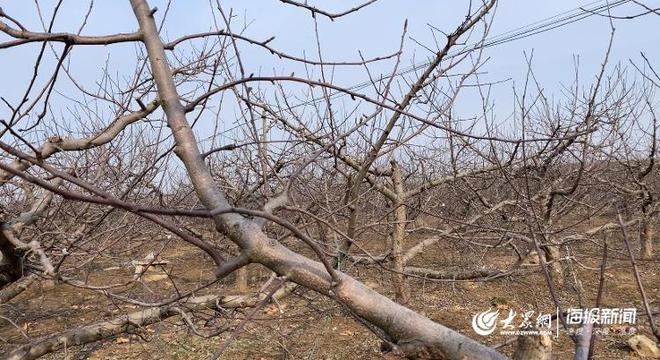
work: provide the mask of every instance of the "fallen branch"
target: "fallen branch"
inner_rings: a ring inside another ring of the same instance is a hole
[[[436,270],[426,268],[412,267],[404,267],[404,273],[410,275],[419,276],[432,279],[455,280],[467,280],[483,278],[490,278],[508,273],[508,271],[480,269],[462,271],[450,270],[452,271]]]
[[[180,307],[184,306],[190,311],[206,309],[218,310],[228,308],[246,308],[256,306],[267,298],[267,294],[261,293],[255,296],[235,295],[220,296],[210,295],[190,298],[180,303],[146,309],[117,317],[111,320],[99,322],[65,331],[59,334],[38,339],[28,344],[23,345],[0,357],[0,360],[26,360],[35,359],[52,352],[62,349],[94,342],[105,339],[155,323],[170,317],[183,314]],[[290,293],[296,284],[288,284],[273,295],[273,299],[279,299]]]
[[[26,290],[37,278],[37,276],[33,274],[26,276],[0,290],[0,304],[6,303]]]

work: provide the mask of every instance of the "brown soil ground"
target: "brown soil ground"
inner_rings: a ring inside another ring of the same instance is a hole
[[[395,359],[395,354],[383,355],[379,350],[380,340],[365,327],[354,320],[337,304],[311,291],[299,289],[277,304],[268,305],[256,314],[223,354],[222,359]],[[513,276],[485,282],[462,281],[454,282],[411,279],[409,284],[411,291],[410,307],[436,321],[492,346],[506,342],[512,338],[498,335],[479,337],[471,328],[472,314],[492,308],[501,308],[506,315],[508,309],[555,313],[555,308],[538,265],[529,265]],[[16,326],[0,318],[0,355],[26,341],[24,335],[32,338],[104,319],[135,310],[137,306],[115,303],[97,292],[61,284],[50,288],[39,282],[0,309],[2,316],[13,320]],[[178,316],[133,333],[47,355],[47,359],[207,359],[227,341],[231,332],[208,339],[196,337]],[[634,307],[638,309],[636,331],[653,339],[623,243],[612,237],[602,307],[625,308]],[[492,268],[506,268],[512,261],[511,249],[487,250],[446,240],[429,249],[411,265],[458,271],[486,266]],[[212,278],[212,269],[199,264],[200,253],[195,250],[183,246],[169,249],[162,256],[177,266],[171,272],[179,291],[184,291]],[[573,247],[581,264],[594,270],[578,266],[575,270],[584,288],[583,307],[594,307],[598,285],[601,250],[589,242]],[[598,338],[595,359],[622,359],[635,358],[625,345],[629,335],[612,334]],[[379,267],[359,265],[347,270],[353,275],[367,282],[379,292],[391,296],[390,275]],[[652,307],[657,310],[660,291],[658,258],[640,263],[641,276]],[[163,293],[172,294],[173,286],[167,279],[150,283],[124,294],[155,300]],[[557,359],[572,358],[573,344],[564,331],[553,342],[553,356]],[[90,283],[109,283],[120,276],[130,277],[131,269],[125,268],[93,272],[89,279]],[[571,281],[557,290],[563,307],[581,307]],[[222,325],[222,317],[245,318],[249,310],[218,315],[209,313],[206,319],[198,319],[197,326],[203,331],[205,325]],[[253,264],[250,268],[251,285],[256,289],[270,275],[265,269]],[[200,293],[232,293],[231,284],[216,284]],[[510,356],[513,351],[513,345],[507,344],[499,349]]]

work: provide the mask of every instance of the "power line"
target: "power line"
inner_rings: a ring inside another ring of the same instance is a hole
[[[581,6],[523,26],[504,32],[484,41],[467,48],[453,52],[447,55],[446,59],[454,58],[471,51],[493,47],[539,34],[586,19],[592,16],[607,12],[615,8],[630,2],[632,0],[620,0],[614,1],[602,0],[585,4]],[[405,68],[396,73],[381,78],[380,81],[404,75],[427,67],[431,61],[424,61]],[[350,91],[358,91],[372,85],[372,81],[367,81],[350,86],[346,89]],[[308,100],[290,107],[291,109],[323,101],[325,97],[319,97]],[[330,99],[346,96],[345,92],[338,92],[329,95]]]

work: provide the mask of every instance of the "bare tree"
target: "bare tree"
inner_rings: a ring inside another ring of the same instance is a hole
[[[628,86],[619,67],[608,77],[609,50],[592,86],[585,92],[577,80],[561,100],[551,100],[535,77],[530,56],[525,85],[515,89],[516,105],[508,131],[496,122],[489,93],[493,84],[481,80],[495,0],[468,4],[464,19],[448,34],[431,27],[438,44],[422,68],[400,71],[408,30],[404,23],[397,52],[353,61],[332,61],[325,57],[318,32],[319,17],[331,21],[371,9],[374,0],[335,13],[298,1],[282,1],[284,6],[311,13],[316,28],[317,56],[301,58],[277,49],[271,41],[250,38],[221,2],[208,2],[215,21],[209,32],[187,34],[167,42],[165,25],[170,8],[152,8],[146,0],[129,0],[138,28],[133,32],[94,36],[82,35],[93,7],[92,1],[77,32],[53,32],[61,0],[48,18],[37,1],[43,31],[31,30],[0,8],[0,30],[8,39],[0,43],[2,51],[34,46],[38,49],[26,89],[14,99],[2,98],[5,109],[0,122],[0,304],[11,303],[42,279],[97,295],[100,309],[111,306],[115,311],[88,323],[30,338],[10,317],[3,316],[24,339],[0,358],[32,359],[63,349],[138,331],[174,317],[200,338],[224,337],[225,341],[212,355],[218,359],[258,312],[294,293],[312,309],[329,299],[382,342],[382,349],[411,358],[464,359],[507,359],[507,355],[405,306],[420,293],[419,282],[496,281],[524,275],[525,265],[544,278],[550,300],[561,312],[573,290],[580,306],[586,293],[577,270],[583,242],[608,249],[600,234],[639,225],[643,257],[652,258],[653,224],[657,212],[656,119],[653,105],[652,78],[646,73],[642,87]],[[134,45],[134,67],[117,77],[107,66],[93,88],[77,76],[73,60],[84,47]],[[245,59],[246,47],[267,51],[288,64],[306,70],[306,76],[253,74]],[[507,261],[484,264],[474,256],[463,269],[425,261],[426,253],[448,243],[459,247],[466,257],[500,251]],[[549,358],[553,342],[547,337],[521,337],[514,358]],[[341,67],[364,69],[370,80],[366,91],[341,86],[333,81],[332,70]],[[462,118],[455,108],[459,97],[469,90],[477,94],[482,106],[474,117]],[[591,226],[591,218],[613,215],[612,197],[620,204],[632,204],[628,219]],[[361,281],[360,271],[375,271],[393,284],[384,288]],[[594,352],[592,333],[575,340],[576,354]],[[388,76],[374,77],[370,65],[387,61],[392,65]],[[197,277],[191,280],[176,270],[191,264]],[[638,127],[646,140],[635,143],[631,127]],[[607,268],[602,265],[598,305]],[[643,282],[635,267],[642,296]]]

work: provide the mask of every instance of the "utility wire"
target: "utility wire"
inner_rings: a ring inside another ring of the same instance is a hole
[[[620,0],[614,1],[602,0],[585,4],[581,6],[529,24],[505,32],[472,46],[451,53],[446,56],[447,60],[457,57],[474,50],[483,49],[504,44],[539,34],[586,19],[592,16],[608,12],[615,8],[630,2],[632,0]],[[431,61],[425,61],[405,68],[396,73],[382,77],[380,81],[414,72],[427,67]],[[366,81],[351,86],[345,89],[352,91],[358,91],[363,89],[372,85],[372,81]],[[308,100],[290,107],[292,109],[316,103],[325,100],[324,96]],[[348,95],[343,92],[336,92],[328,96],[331,99]]]

